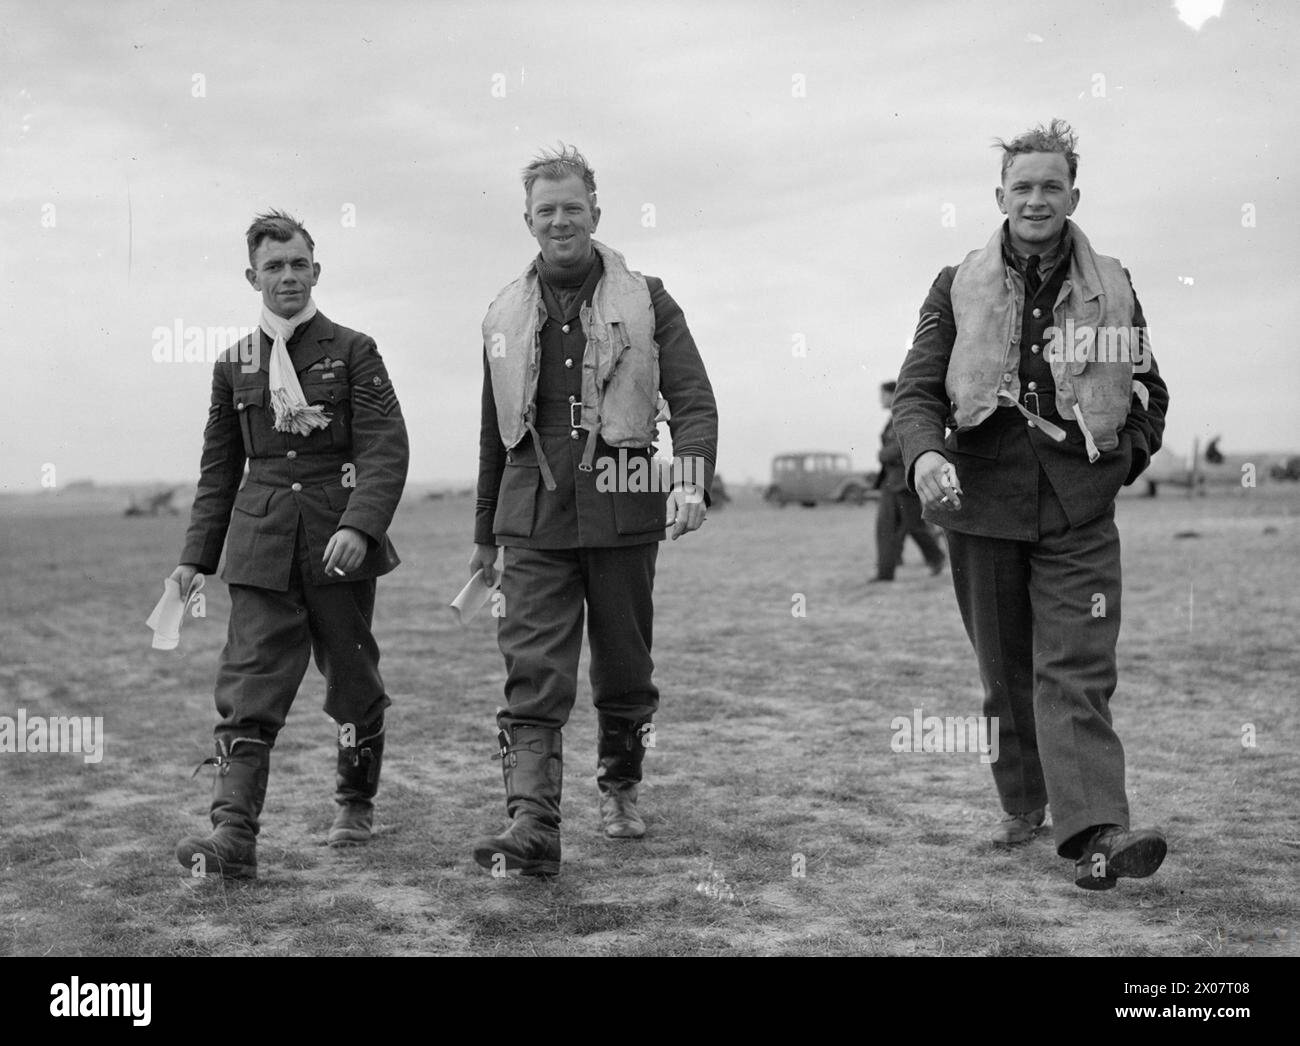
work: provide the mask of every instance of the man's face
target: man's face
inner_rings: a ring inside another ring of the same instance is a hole
[[[1067,160],[1061,153],[1026,153],[1015,156],[995,194],[999,208],[1008,218],[1012,246],[1023,254],[1042,254],[1054,245],[1062,232],[1066,219],[1076,209],[1079,198],[1079,189],[1071,187]]]
[[[600,215],[600,207],[593,207],[581,177],[571,174],[562,180],[538,180],[533,184],[524,219],[530,232],[537,240],[544,260],[549,264],[569,268],[586,260],[591,249],[591,236],[597,226]]]
[[[312,254],[301,234],[297,233],[288,242],[280,242],[268,237],[263,238],[253,254],[253,266],[246,271],[246,277],[253,288],[261,292],[264,304],[272,313],[289,319],[306,306],[320,273],[320,265],[314,262]]]

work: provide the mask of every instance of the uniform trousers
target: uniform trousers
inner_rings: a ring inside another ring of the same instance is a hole
[[[218,739],[252,738],[273,746],[304,676],[312,654],[326,682],[325,712],[341,725],[354,725],[357,738],[368,736],[365,729],[376,724],[389,703],[378,668],[379,651],[371,631],[377,581],[373,579],[317,585],[311,582],[308,545],[300,522],[288,590],[282,592],[246,585],[230,584],[231,608],[227,642],[223,651],[215,689],[216,705],[220,718],[214,732]]]
[[[618,547],[557,549],[505,548],[501,587],[504,604],[497,637],[507,670],[505,693],[508,707],[497,714],[500,728],[523,724],[559,729],[565,725],[575,701],[585,605],[590,655],[590,677],[595,708],[608,715],[631,720],[647,719],[658,709],[659,693],[652,680],[653,585],[658,542]]]
[[[1063,857],[1076,858],[1087,837],[1074,838],[1096,824],[1129,825],[1123,747],[1113,728],[1109,703],[1117,682],[1116,647],[1120,625],[1121,568],[1119,536],[1114,520],[1114,503],[1092,521],[1072,527],[1042,470],[1038,478],[1039,540],[1019,541],[948,531],[949,556],[958,606],[977,658],[985,694],[984,715],[998,717],[999,757],[991,767],[1004,810],[1018,814],[1050,804],[1057,852]]]

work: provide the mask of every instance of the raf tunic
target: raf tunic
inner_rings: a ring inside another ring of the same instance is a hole
[[[653,582],[659,541],[665,537],[667,491],[599,490],[600,460],[652,456],[655,448],[618,450],[598,438],[593,472],[579,469],[588,432],[573,425],[570,404],[579,402],[586,335],[580,320],[581,306],[590,303],[604,268],[597,254],[591,268],[565,288],[538,262],[547,319],[540,331],[541,355],[536,404],[536,428],[557,489],[546,490],[531,435],[509,452],[500,437],[490,369],[485,353],[475,543],[505,546],[501,588],[505,605],[497,636],[507,666],[506,709],[498,716],[502,728],[517,722],[559,729],[566,722],[575,699],[585,603],[591,656],[590,671],[594,703],[600,711],[623,719],[644,719],[656,711],[660,694],[652,681]],[[655,341],[659,349],[660,391],[668,403],[675,456],[702,458],[706,502],[716,457],[717,415],[712,388],[681,310],[655,277],[646,277],[655,316]]]
[[[286,345],[307,402],[321,406],[330,419],[329,426],[304,436],[276,431],[269,387],[270,338],[260,330],[256,369],[239,361],[250,358],[247,347],[216,362],[197,493],[180,561],[213,574],[225,545],[223,579],[229,585],[232,607],[215,693],[220,720],[215,732],[220,740],[246,736],[274,745],[312,654],[327,683],[325,710],[338,722],[362,728],[376,722],[389,703],[378,669],[379,651],[370,631],[377,579],[400,562],[386,533],[404,488],[409,447],[404,421],[389,377],[372,338],[338,325],[319,312],[296,330]],[[352,527],[365,535],[369,549],[361,565],[344,577],[324,573],[324,549],[339,527]]]
[[[1009,813],[1024,813],[1050,802],[1056,847],[1062,857],[1077,858],[1084,831],[1101,824],[1129,825],[1123,747],[1112,726],[1109,702],[1117,683],[1116,648],[1120,623],[1120,548],[1113,501],[1121,486],[1135,481],[1160,445],[1169,395],[1148,350],[1149,369],[1133,376],[1147,387],[1146,406],[1135,395],[1117,447],[1090,464],[1080,426],[1056,412],[1054,379],[1045,355],[1054,308],[1068,271],[1072,247],[1066,234],[1039,262],[1037,291],[1026,290],[1018,336],[1021,403],[1066,432],[1064,442],[1054,442],[1012,407],[1000,407],[972,431],[943,433],[953,420],[945,379],[956,332],[951,296],[955,267],[944,268],[931,287],[896,387],[893,415],[909,486],[914,488],[913,466],[923,452],[935,450],[954,464],[962,490],[960,511],[926,508],[925,518],[946,528],[956,600],[978,661],[985,694],[984,715],[999,718],[999,759],[991,767],[1003,807]],[[1004,222],[1003,260],[1010,277],[1024,286],[1026,263],[1011,251]],[[1135,295],[1133,327],[1146,328]]]

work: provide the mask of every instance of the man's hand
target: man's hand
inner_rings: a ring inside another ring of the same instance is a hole
[[[197,567],[189,564],[181,564],[169,575],[169,579],[175,579],[178,583],[182,601],[187,601],[190,590],[197,576],[200,572]]]
[[[707,511],[702,492],[696,487],[678,487],[671,492],[667,501],[667,518],[664,526],[673,526],[671,537],[674,541],[683,534],[698,529],[705,520]]]
[[[325,571],[327,575],[343,576],[359,567],[365,558],[368,548],[368,539],[362,532],[350,527],[340,527],[331,537],[326,547],[323,558]]]
[[[935,507],[948,510],[960,510],[961,504],[959,496],[962,492],[955,467],[936,451],[927,451],[918,457],[914,466],[914,487],[924,507]]]
[[[495,564],[498,552],[497,546],[480,544],[476,545],[469,564],[469,568],[471,576],[481,569],[483,573],[483,581],[491,588],[496,582],[496,573]]]

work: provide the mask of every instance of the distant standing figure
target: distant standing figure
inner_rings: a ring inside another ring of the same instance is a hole
[[[895,435],[892,406],[896,382],[890,381],[881,384],[881,405],[890,415],[881,437],[882,446],[879,455],[881,465],[876,484],[881,494],[878,504],[876,520],[877,566],[873,582],[894,581],[896,565],[901,564],[904,541],[910,535],[921,551],[932,575],[938,575],[944,568],[945,556],[929,527],[923,519],[920,498],[908,488],[902,450]]]

